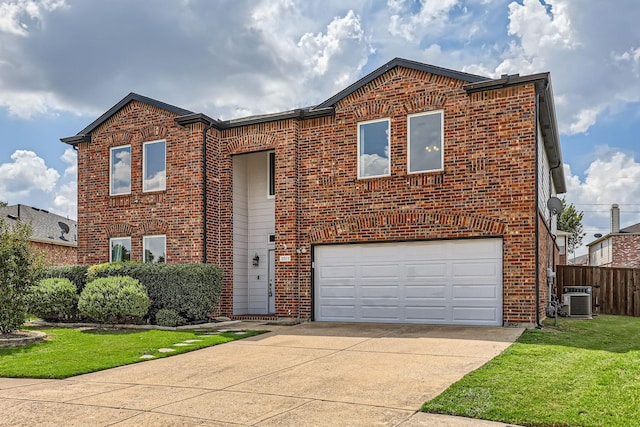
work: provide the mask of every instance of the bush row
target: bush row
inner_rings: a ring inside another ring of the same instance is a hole
[[[144,288],[150,300],[150,305],[143,319],[149,322],[166,326],[174,326],[204,320],[218,308],[222,286],[222,270],[218,267],[207,264],[171,264],[149,263],[128,263],[108,263],[91,266],[51,267],[45,273],[45,277],[68,279],[76,287],[76,301],[86,287],[97,279],[115,277],[127,277],[137,280]],[[33,297],[30,306],[37,308],[39,312],[33,310],[33,314],[43,318],[54,315],[57,309],[43,309],[48,304],[36,304]],[[49,301],[49,307],[58,307],[59,303],[46,296],[53,285],[47,284],[39,293],[38,298]],[[79,312],[72,310],[56,318],[58,320],[77,320]],[[70,291],[66,288],[65,293]]]

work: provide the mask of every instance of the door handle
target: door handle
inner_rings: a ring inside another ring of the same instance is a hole
[[[271,297],[273,296],[272,287],[272,283],[273,282],[269,281],[268,292],[268,296]]]

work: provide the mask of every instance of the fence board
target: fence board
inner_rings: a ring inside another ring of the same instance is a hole
[[[593,286],[592,302],[594,313],[624,315],[640,317],[640,269],[564,265],[558,265],[557,270],[556,288],[559,296],[563,295],[565,286],[580,285]]]

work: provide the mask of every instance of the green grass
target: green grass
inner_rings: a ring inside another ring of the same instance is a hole
[[[622,426],[640,426],[640,318],[620,316],[598,316],[592,320],[560,319],[558,328],[553,327],[553,320],[545,322],[544,330],[527,330],[519,340],[497,357],[479,369],[469,374],[434,399],[424,404],[421,411],[436,413],[450,414],[531,426]]]
[[[204,335],[196,331],[130,330],[104,329],[82,330],[62,328],[38,329],[48,334],[46,341],[19,348],[0,349],[0,377],[55,378],[66,378],[72,376],[144,361],[140,356],[151,355],[155,358],[166,357],[198,349],[228,342],[260,334],[265,331],[248,331],[243,334],[228,332],[216,335]],[[202,340],[184,347],[173,345],[187,340]],[[159,348],[173,348],[176,352],[166,353],[158,352]]]

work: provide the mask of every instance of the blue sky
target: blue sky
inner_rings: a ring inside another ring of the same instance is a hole
[[[75,134],[131,91],[198,112],[224,119],[285,110],[319,103],[396,56],[495,78],[502,74],[551,72],[568,187],[567,199],[585,212],[586,243],[595,232],[607,233],[609,225],[609,205],[619,203],[623,227],[640,221],[640,25],[640,1],[618,0],[614,3],[591,0],[429,0],[417,1],[317,0],[221,1],[119,0],[0,0],[0,200],[31,205],[76,218],[76,160],[74,151],[58,139]]]

